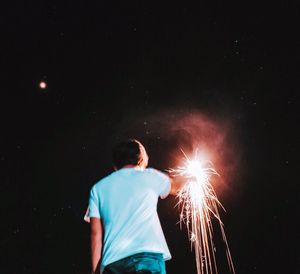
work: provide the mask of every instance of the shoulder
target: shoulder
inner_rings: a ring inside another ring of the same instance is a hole
[[[116,172],[112,172],[112,173],[102,178],[92,186],[91,190],[94,191],[100,190],[100,189],[106,185],[109,181],[114,180],[115,175],[116,177]]]
[[[152,168],[148,168],[144,170],[145,173],[158,178],[162,180],[169,180],[169,176],[165,173],[156,169]]]
[[[150,174],[151,174],[153,180],[151,181],[153,182],[159,196],[163,199],[168,196],[171,186],[171,180],[169,176],[165,173],[161,171],[151,168],[144,170]]]

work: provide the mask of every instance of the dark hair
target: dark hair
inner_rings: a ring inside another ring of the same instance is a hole
[[[116,168],[119,169],[126,165],[136,165],[140,166],[144,168],[147,166],[148,162],[148,156],[144,147],[140,142],[134,139],[130,139],[128,140],[120,143],[115,146],[113,150],[113,163]]]

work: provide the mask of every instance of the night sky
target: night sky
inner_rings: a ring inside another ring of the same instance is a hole
[[[111,163],[111,149],[114,144],[129,137],[135,137],[144,143],[150,157],[150,165],[161,170],[171,167],[178,161],[180,147],[191,152],[199,142],[214,152],[221,176],[215,183],[217,193],[226,210],[222,215],[237,274],[262,273],[300,273],[299,238],[299,179],[296,153],[299,148],[298,122],[299,58],[299,5],[291,1],[272,2],[268,1],[205,1],[193,6],[183,3],[155,3],[151,1],[124,1],[120,4],[114,4],[109,1],[4,1],[0,10],[1,41],[0,45],[1,67],[0,83],[1,139],[0,161],[1,171],[1,255],[0,274],[17,273],[54,274],[59,273],[90,273],[89,242],[89,227],[83,220],[91,186],[113,171]],[[173,196],[158,203],[159,216],[173,257],[167,264],[168,273],[195,274],[194,258],[185,230],[181,231],[178,224],[179,216]],[[220,273],[228,273],[221,240],[216,230],[217,255]]]

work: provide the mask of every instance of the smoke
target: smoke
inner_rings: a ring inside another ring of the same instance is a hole
[[[238,166],[240,155],[240,151],[234,125],[230,117],[213,117],[195,110],[190,109],[185,111],[174,109],[168,109],[145,115],[138,117],[130,117],[127,115],[116,129],[118,133],[117,141],[127,138],[136,138],[145,144],[147,150],[150,157],[150,164],[155,167],[161,169],[167,169],[181,164],[184,159],[183,151],[191,158],[195,152],[204,157],[208,160],[213,162],[214,166],[221,176],[219,180],[222,186],[226,187],[236,180],[239,167]]]

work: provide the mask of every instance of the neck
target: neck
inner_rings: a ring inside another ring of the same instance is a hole
[[[128,165],[123,166],[122,168],[141,168],[137,165],[128,164]]]
[[[126,165],[121,168],[135,168],[140,166],[134,165]]]

